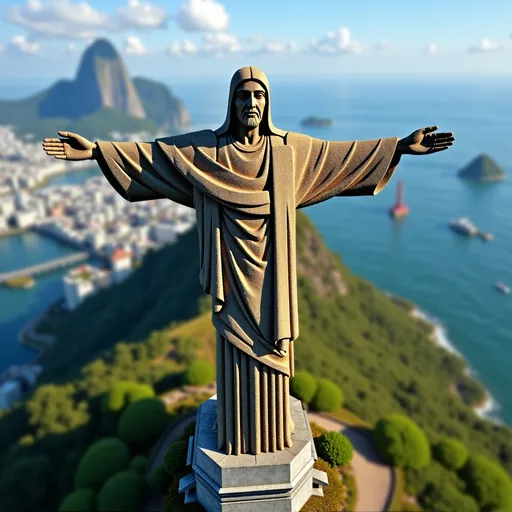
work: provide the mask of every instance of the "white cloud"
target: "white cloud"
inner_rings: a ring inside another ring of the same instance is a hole
[[[164,9],[148,2],[142,2],[138,0],[128,0],[127,6],[118,8],[116,12],[115,22],[120,30],[131,29],[155,29],[166,28],[168,17]]]
[[[173,55],[181,57],[181,56],[188,55],[196,54],[198,51],[197,45],[191,41],[185,40],[181,42],[177,41],[172,42],[168,48],[168,52]]]
[[[40,53],[41,48],[37,42],[26,39],[24,35],[12,36],[7,48],[19,54],[32,54],[32,55]]]
[[[66,50],[69,53],[75,53],[76,51],[76,45],[73,43],[68,43]]]
[[[352,40],[350,30],[344,27],[340,27],[338,30],[327,33],[322,39],[310,41],[309,50],[318,53],[328,55],[333,55],[347,53],[360,53],[364,50],[361,44]]]
[[[386,41],[382,41],[380,42],[379,42],[374,45],[374,49],[378,51],[387,51],[392,49],[394,47],[393,46],[390,42]]]
[[[86,2],[73,3],[69,0],[49,0],[44,3],[38,0],[27,0],[25,5],[7,7],[4,17],[6,21],[24,27],[37,37],[49,37],[78,39],[92,37],[97,30],[106,26],[108,22],[108,16],[96,10]]]
[[[229,22],[229,17],[223,5],[213,0],[187,0],[180,8],[177,18],[177,22],[184,30],[192,32],[222,32],[227,29]]]
[[[506,46],[504,44],[492,41],[484,36],[477,45],[471,46],[468,50],[469,53],[484,53],[497,52],[506,50]]]
[[[124,51],[128,54],[140,56],[147,55],[149,51],[145,47],[141,40],[138,36],[128,36],[124,43]]]
[[[428,53],[432,55],[436,54],[439,50],[438,46],[434,43],[430,43],[426,46],[425,51]]]
[[[281,54],[288,53],[292,52],[296,50],[297,46],[295,42],[291,41],[287,43],[283,43],[279,41],[272,41],[264,43],[261,47],[256,50],[255,53],[276,54]]]
[[[203,42],[201,52],[217,56],[220,56],[232,53],[238,53],[242,51],[241,43],[235,35],[226,33],[208,33],[203,36]]]

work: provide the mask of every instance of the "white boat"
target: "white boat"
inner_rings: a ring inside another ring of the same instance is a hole
[[[461,217],[450,222],[449,225],[454,231],[467,236],[473,236],[477,235],[479,231],[477,227],[466,217]]]
[[[500,282],[499,282],[495,285],[497,289],[498,290],[504,294],[508,294],[511,292],[511,288],[505,284]]]

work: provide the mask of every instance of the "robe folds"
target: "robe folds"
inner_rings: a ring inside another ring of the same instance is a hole
[[[293,426],[289,409],[289,379],[293,374],[293,345],[299,334],[295,238],[295,209],[316,204],[335,196],[375,195],[388,183],[398,164],[395,150],[398,141],[396,137],[365,141],[337,142],[326,141],[291,132],[284,135],[268,135],[255,147],[242,146],[227,134],[219,135],[209,129],[144,143],[120,142],[98,142],[98,162],[106,177],[119,194],[129,201],[137,201],[166,198],[195,209],[200,249],[200,281],[204,291],[212,297],[212,320],[217,332],[217,422],[219,445],[228,454],[268,452],[291,447]],[[285,340],[286,353],[279,352],[275,344]]]

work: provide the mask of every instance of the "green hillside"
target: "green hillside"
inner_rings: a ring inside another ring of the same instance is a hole
[[[0,470],[0,510],[10,510],[14,503],[20,512],[35,510],[34,496],[43,496],[37,507],[38,512],[51,512],[72,489],[74,471],[87,446],[99,438],[111,434],[112,426],[102,414],[99,399],[117,380],[134,380],[153,385],[158,393],[178,384],[184,361],[193,356],[213,361],[213,328],[205,309],[207,303],[198,282],[199,260],[197,235],[195,228],[181,237],[177,244],[147,255],[141,267],[122,283],[88,298],[78,309],[64,317],[56,327],[57,343],[43,358],[44,369],[43,382],[30,401],[0,415],[0,451],[3,455]],[[478,418],[469,405],[482,399],[482,387],[465,375],[463,362],[430,341],[430,327],[408,315],[407,307],[394,302],[368,282],[352,274],[335,254],[327,249],[318,233],[305,215],[297,212],[297,236],[300,324],[300,336],[296,343],[296,367],[333,380],[343,389],[346,407],[372,424],[388,413],[399,412],[408,416],[424,429],[431,444],[446,436],[460,438],[472,454],[481,454],[497,461],[512,475],[512,430]],[[408,473],[408,488],[418,489],[427,481],[448,478],[436,465],[423,472]],[[171,322],[181,322],[172,328]]]

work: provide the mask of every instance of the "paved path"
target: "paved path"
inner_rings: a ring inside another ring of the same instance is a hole
[[[394,488],[393,468],[381,462],[370,439],[361,430],[343,423],[332,418],[327,418],[318,414],[308,412],[308,418],[310,422],[314,422],[328,430],[340,431],[351,440],[354,447],[354,455],[351,463],[354,471],[358,494],[355,512],[385,512]]]

